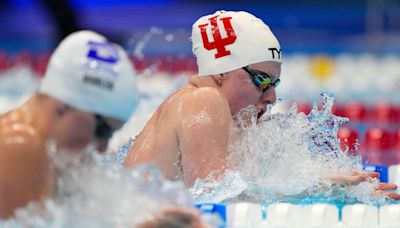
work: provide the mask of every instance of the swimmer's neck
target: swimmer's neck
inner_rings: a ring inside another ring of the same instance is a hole
[[[214,77],[212,76],[191,76],[189,79],[188,84],[192,85],[198,88],[203,87],[210,87],[219,88],[219,87]]]

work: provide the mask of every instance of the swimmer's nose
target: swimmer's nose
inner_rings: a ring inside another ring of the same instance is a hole
[[[97,143],[97,150],[100,152],[105,152],[108,146],[108,140],[98,140]]]
[[[269,88],[263,95],[262,95],[260,99],[261,101],[264,105],[271,104],[275,103],[276,101],[276,91],[274,87]]]

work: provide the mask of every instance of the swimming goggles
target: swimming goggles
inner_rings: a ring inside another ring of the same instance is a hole
[[[105,139],[107,140],[111,138],[114,132],[114,129],[110,127],[110,126],[105,120],[103,117],[97,114],[94,114],[96,126],[95,131],[95,135],[97,139]]]
[[[271,77],[271,76],[263,72],[257,71],[252,69],[248,66],[241,68],[248,73],[252,81],[256,87],[261,88],[263,93],[265,93],[272,85],[275,89],[280,83],[280,79],[279,78],[274,82],[272,82]]]

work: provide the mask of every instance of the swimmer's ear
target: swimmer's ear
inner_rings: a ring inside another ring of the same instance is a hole
[[[70,108],[71,107],[65,104],[64,104],[62,105],[61,106],[57,108],[57,115],[60,116],[64,115]]]
[[[213,75],[212,77],[217,85],[220,86],[222,86],[222,82],[224,79],[224,75],[222,74],[218,74],[220,75]]]

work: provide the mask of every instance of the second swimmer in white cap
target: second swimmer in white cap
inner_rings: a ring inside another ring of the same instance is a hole
[[[104,37],[94,32],[88,31],[80,31],[70,35],[63,40],[52,55],[44,78],[38,92],[20,107],[5,114],[0,117],[0,218],[7,218],[12,216],[16,208],[24,206],[30,201],[37,201],[52,195],[56,176],[51,168],[46,148],[47,140],[53,140],[57,147],[78,153],[90,144],[94,143],[99,151],[104,151],[114,131],[120,128],[128,119],[137,106],[138,100],[135,72],[127,55],[119,45],[110,42]]]
[[[193,51],[196,57],[199,70],[198,75],[191,77],[187,85],[179,89],[162,103],[148,122],[138,137],[135,144],[129,153],[125,165],[132,168],[138,164],[152,162],[156,163],[169,179],[182,179],[187,186],[192,186],[197,178],[204,179],[212,172],[219,175],[225,172],[228,154],[228,147],[232,141],[233,135],[233,116],[251,104],[257,106],[261,115],[264,112],[267,104],[274,103],[276,98],[275,88],[279,83],[279,78],[281,70],[281,49],[278,41],[267,25],[255,16],[246,12],[238,12],[218,11],[213,14],[202,17],[193,25],[192,32]]]

